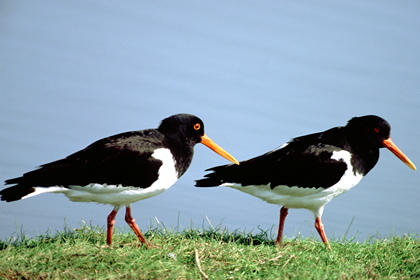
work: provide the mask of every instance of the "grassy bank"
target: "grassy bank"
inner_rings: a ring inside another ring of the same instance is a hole
[[[51,236],[46,235],[31,239],[22,237],[20,240],[0,242],[0,278],[9,279],[207,279],[365,279],[420,279],[420,241],[418,236],[393,237],[362,243],[348,242],[331,242],[332,251],[327,250],[317,239],[306,239],[286,240],[284,247],[278,249],[264,232],[254,235],[239,233],[232,233],[218,229],[198,230],[187,230],[181,233],[176,233],[160,229],[150,230],[146,234],[152,243],[162,248],[156,249],[149,249],[139,244],[135,236],[131,232],[119,233],[114,236],[114,245],[110,247],[105,245],[104,230],[87,226],[76,230],[65,230]]]

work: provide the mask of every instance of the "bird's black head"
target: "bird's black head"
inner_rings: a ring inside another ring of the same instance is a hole
[[[408,166],[415,171],[416,169],[415,165],[411,161],[393,142],[390,137],[390,126],[387,121],[377,116],[371,115],[366,115],[368,116],[356,117],[351,119],[346,126],[347,134],[349,139],[352,143],[353,149],[365,152],[369,150],[379,156],[379,148],[385,147],[393,153]]]
[[[201,142],[201,139],[204,134],[204,125],[203,121],[199,118],[193,115],[189,114],[177,114],[164,119],[158,128],[158,130],[165,134],[169,138],[174,141],[179,141],[186,142],[189,144],[194,145],[197,143]]]
[[[198,143],[201,143],[220,155],[236,164],[240,164],[235,158],[209,138],[204,132],[204,122],[199,118],[190,114],[178,114],[169,117],[163,120],[158,128],[158,130],[164,134],[168,139],[173,153],[178,154],[183,154],[189,162],[183,166],[187,168],[192,157],[193,151],[193,146]]]
[[[367,145],[380,148],[384,147],[382,142],[390,137],[390,127],[389,123],[385,120],[377,116],[373,115],[365,115],[367,116],[356,117],[352,118],[348,123],[346,127],[350,137],[358,142],[364,143]]]

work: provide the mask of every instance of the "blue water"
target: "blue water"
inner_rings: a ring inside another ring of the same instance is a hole
[[[58,159],[85,147],[97,139],[125,131],[156,127],[162,118],[181,112],[196,114],[204,120],[207,134],[239,160],[250,158],[277,147],[291,138],[345,124],[350,117],[376,113],[391,122],[393,140],[414,162],[420,165],[420,95],[418,91],[420,87],[420,3],[416,1],[326,1],[319,3],[304,1],[280,1],[263,4],[259,1],[126,1],[122,2],[82,1],[59,2],[53,1],[3,1],[0,5],[0,180],[17,177],[41,164]],[[194,160],[189,170],[173,187],[163,194],[133,205],[133,214],[143,231],[158,221],[168,227],[186,228],[193,224],[198,227],[221,224],[229,229],[259,232],[259,228],[276,232],[280,208],[235,190],[219,188],[200,189],[193,187],[195,179],[201,178],[206,168],[228,162],[201,145],[197,145]],[[420,173],[409,169],[387,150],[382,150],[379,163],[357,187],[326,205],[323,220],[329,238],[354,237],[361,241],[374,235],[386,236],[420,232],[419,193]],[[62,195],[47,194],[14,203],[0,203],[0,239],[23,231],[30,236],[63,229],[64,224],[77,228],[84,222],[103,226],[112,207],[90,203],[72,203]],[[286,221],[285,236],[316,236],[312,213],[306,210],[291,210]],[[120,212],[116,225],[129,230]]]

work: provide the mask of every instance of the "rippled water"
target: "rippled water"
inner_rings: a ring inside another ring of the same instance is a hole
[[[0,4],[0,122],[1,180],[16,177],[40,164],[58,159],[83,148],[97,139],[125,131],[156,127],[161,119],[175,113],[186,112],[198,115],[205,121],[207,134],[240,160],[256,156],[282,144],[291,138],[345,124],[350,117],[367,114],[377,114],[388,120],[393,127],[392,138],[415,163],[420,164],[419,135],[420,112],[420,70],[419,3],[415,1],[400,2],[364,1],[314,3],[299,1],[279,1],[264,5],[257,1],[149,1],[117,3],[96,1],[73,1],[65,3],[37,1],[26,2],[4,1]],[[167,227],[208,226],[207,216],[213,225],[248,231],[271,230],[275,235],[280,208],[235,190],[219,188],[198,189],[193,187],[194,180],[203,177],[204,169],[227,162],[203,146],[198,144],[193,164],[188,171],[171,189],[159,196],[133,204],[133,214],[143,230],[157,219]],[[419,198],[419,173],[409,169],[388,151],[383,150],[378,165],[356,188],[332,201],[326,207],[323,218],[327,233],[331,238],[354,237],[361,240],[378,233],[383,236],[391,234],[420,233]],[[30,236],[63,229],[65,223],[73,227],[81,226],[83,220],[94,225],[104,225],[111,206],[70,202],[63,195],[48,194],[13,203],[0,203],[0,239],[4,238],[22,230]],[[316,236],[312,214],[305,210],[291,210],[286,223],[286,236]],[[116,224],[127,229],[121,212]]]

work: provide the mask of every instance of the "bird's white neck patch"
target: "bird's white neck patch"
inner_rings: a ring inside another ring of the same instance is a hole
[[[334,151],[332,156],[330,158],[339,161],[344,161],[347,165],[347,169],[340,180],[340,181],[330,188],[329,189],[329,190],[333,190],[335,193],[334,197],[339,195],[347,191],[356,185],[363,178],[363,174],[355,173],[352,167],[351,160],[351,153],[347,151],[343,150],[339,151]]]
[[[331,158],[332,159],[339,161],[341,160],[345,162],[349,165],[351,160],[351,155],[348,151],[342,150],[338,151],[333,151]]]
[[[149,188],[156,189],[166,189],[173,185],[178,179],[178,173],[175,168],[176,163],[170,150],[166,148],[160,148],[155,150],[151,157],[162,161],[162,165],[158,171],[158,178]]]

